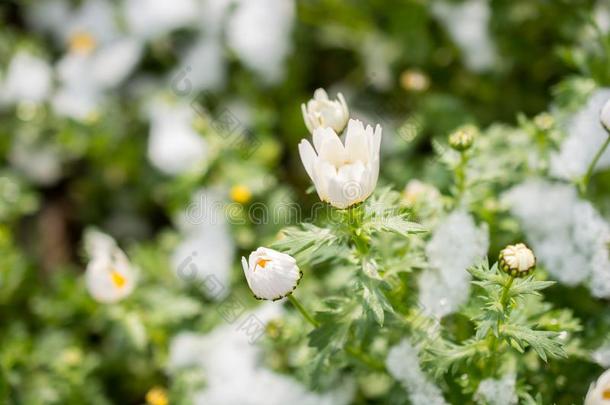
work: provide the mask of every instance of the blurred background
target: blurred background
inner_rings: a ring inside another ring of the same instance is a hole
[[[279,0],[22,0],[3,0],[0,4],[0,393],[3,403],[47,404],[108,403],[163,405],[164,394],[177,403],[188,403],[201,377],[190,369],[171,367],[201,348],[199,337],[180,333],[209,331],[226,319],[216,307],[236,295],[246,308],[255,306],[238,266],[238,256],[274,239],[281,228],[308,217],[291,210],[296,206],[305,210],[317,201],[297,153],[297,142],[309,136],[301,115],[301,104],[310,99],[315,89],[323,86],[333,98],[340,91],[346,98],[353,116],[384,127],[381,184],[401,190],[410,178],[432,180],[442,192],[448,190],[451,177],[434,158],[436,142],[444,142],[450,130],[469,122],[485,128],[495,122],[514,126],[547,110],[572,108],[596,87],[610,84],[607,54],[598,50],[598,37],[606,37],[610,24],[610,4],[603,0],[403,0],[399,1]],[[88,296],[82,276],[88,260],[83,245],[83,233],[92,226],[113,236],[141,271],[134,295],[119,305],[100,305]],[[177,272],[194,251],[200,277],[213,274],[222,286],[220,295],[184,282]],[[215,209],[229,207],[231,221],[200,217],[201,210]],[[335,398],[308,397],[309,403],[341,403]],[[598,303],[586,301],[583,311],[599,309]],[[375,402],[375,396],[360,395],[358,402]],[[297,389],[282,379],[279,389]],[[270,222],[266,216],[279,212],[281,218]],[[226,355],[221,362],[245,361]],[[610,202],[601,202],[602,211],[608,213]],[[493,251],[506,241],[492,241]]]

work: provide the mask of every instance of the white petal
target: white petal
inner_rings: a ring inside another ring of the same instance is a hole
[[[300,156],[304,167],[309,176],[313,181],[313,170],[314,164],[317,158],[317,156],[310,142],[306,140],[302,140],[298,146]]]

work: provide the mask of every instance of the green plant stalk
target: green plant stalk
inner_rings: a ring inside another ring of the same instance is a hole
[[[320,325],[319,322],[313,317],[297,299],[293,294],[289,294],[288,297],[289,300],[292,304],[300,313],[303,317],[306,320],[313,326],[317,329]]]
[[[468,162],[468,157],[466,151],[460,151],[460,160],[458,164],[455,169],[455,174],[456,196],[456,202],[461,203],[466,187],[466,177],[465,172],[466,166]]]
[[[345,347],[345,351],[351,356],[360,362],[364,364],[372,369],[379,371],[385,371],[385,367],[384,364],[355,348],[347,346],[349,347]],[[316,328],[320,327],[320,324],[307,310],[298,300],[293,294],[289,294],[288,298],[292,305],[296,308],[306,321]]]
[[[585,175],[579,183],[579,187],[581,194],[585,194],[591,177],[596,165],[610,143],[610,131],[606,140],[602,145],[598,151],[589,165]]]
[[[510,276],[507,282],[503,287],[502,293],[500,299],[500,303],[502,310],[503,316],[498,318],[496,325],[496,329],[499,335],[507,309],[509,299],[509,295],[510,289],[513,283],[515,278],[514,276]],[[496,370],[496,365],[499,358],[498,351],[499,349],[500,339],[492,332],[489,346],[492,359],[490,362],[492,372]]]

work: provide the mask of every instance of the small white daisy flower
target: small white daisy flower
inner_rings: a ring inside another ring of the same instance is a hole
[[[349,118],[349,113],[347,104],[341,92],[337,96],[338,100],[330,100],[325,90],[319,87],[314,93],[314,97],[305,104],[301,105],[303,117],[308,130],[313,133],[316,128],[331,127],[335,132],[339,133],[343,130]]]
[[[610,370],[607,370],[601,375],[595,383],[591,384],[589,390],[585,399],[584,405],[610,405]]]
[[[300,156],[307,173],[312,180],[320,199],[331,204],[336,208],[343,209],[363,201],[371,195],[375,188],[378,179],[379,169],[379,157],[382,129],[379,124],[374,129],[370,126],[364,126],[361,121],[351,119],[348,123],[344,145],[335,131],[329,127],[317,128],[313,131],[313,147],[308,140],[302,140],[299,145]]]
[[[113,238],[105,234],[98,231],[88,231],[85,237],[85,247],[90,258],[85,274],[86,286],[91,296],[97,301],[103,303],[112,303],[120,301],[129,295],[133,290],[135,286],[135,270],[126,255],[116,244]]]
[[[292,256],[264,247],[260,247],[251,253],[248,260],[242,256],[242,265],[248,284],[254,295],[257,299],[272,300],[277,300],[287,296],[296,288],[303,274],[298,267],[295,260]]]

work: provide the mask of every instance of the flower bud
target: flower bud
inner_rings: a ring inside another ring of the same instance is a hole
[[[532,251],[523,243],[521,243],[514,245],[509,245],[500,252],[499,261],[499,268],[506,273],[514,277],[524,277],[532,273],[535,268],[536,263],[536,259]]]
[[[268,248],[260,247],[257,250],[251,253],[248,260],[242,256],[242,266],[248,284],[254,295],[257,299],[270,300],[274,301],[285,297],[291,293],[297,286],[303,274],[298,267],[295,260],[292,256]]]
[[[466,125],[459,128],[455,131],[449,135],[449,145],[454,149],[458,151],[464,151],[468,149],[472,146],[477,130],[475,126],[471,125]]]
[[[314,98],[301,106],[304,120],[308,129],[312,135],[316,128],[323,128],[328,127],[332,128],[335,132],[340,133],[345,127],[349,118],[349,113],[347,104],[341,92],[337,96],[338,100],[330,100],[325,90],[320,88],[314,92]]]
[[[604,105],[600,113],[600,120],[603,127],[610,133],[610,98]]]

